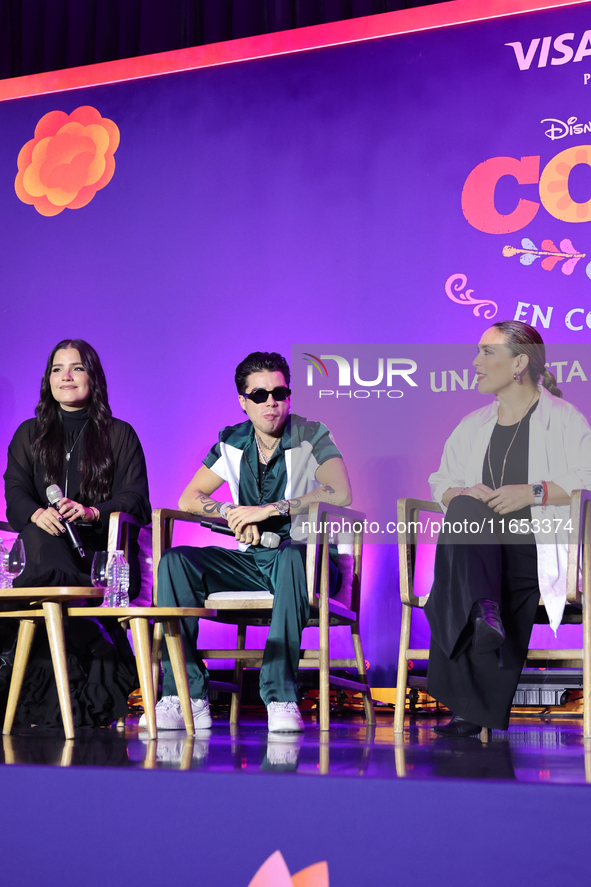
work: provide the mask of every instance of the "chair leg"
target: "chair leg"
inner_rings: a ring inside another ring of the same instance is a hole
[[[329,773],[330,761],[330,750],[329,737],[321,733],[320,732],[319,753],[319,771],[320,775],[326,775]]]
[[[73,721],[69,683],[66,659],[65,640],[61,605],[54,601],[44,601],[43,606],[52,659],[64,729],[66,739],[73,739],[75,735]]]
[[[242,660],[236,659],[234,666],[233,682],[237,687],[237,691],[233,693],[231,699],[230,724],[238,724],[244,668]],[[247,625],[238,625],[236,650],[245,650],[246,633]]]
[[[155,712],[155,698],[154,698],[150,660],[151,655],[149,638],[148,623],[147,618],[131,618],[129,622],[131,630],[143,701],[149,739],[157,740],[157,732]]]
[[[408,661],[406,655],[410,645],[410,636],[412,613],[412,608],[404,603],[402,607],[401,630],[397,679],[396,698],[394,722],[394,733],[403,734],[406,697],[406,689],[408,669]]]
[[[358,674],[365,684],[366,689],[363,695],[363,701],[367,726],[375,725],[376,719],[371,695],[371,691],[367,677],[365,666],[365,661],[358,625],[351,626],[352,637]]]
[[[394,743],[396,774],[399,778],[403,778],[407,776],[404,741],[403,737],[395,734]]]
[[[192,760],[195,740],[194,735],[189,735],[186,739],[183,748],[179,770],[187,770],[191,769]]]
[[[71,766],[72,760],[73,759],[74,741],[70,739],[66,739],[63,746],[61,758],[59,766],[64,767]]]
[[[163,628],[161,622],[155,622],[154,627],[152,645],[152,677],[154,698],[156,698],[158,694],[158,684],[160,673],[160,660],[159,656],[160,652]]]
[[[14,664],[12,674],[2,734],[7,735],[11,733],[30,652],[36,629],[37,620],[22,619],[20,623]]]
[[[12,765],[17,763],[14,747],[12,741],[12,737],[7,734],[3,734],[2,742],[4,755],[4,763],[7,765]]]
[[[583,705],[584,727],[584,739],[591,739],[591,603],[585,594],[583,601],[583,610],[582,614],[583,620]]]
[[[194,725],[184,652],[178,619],[163,621],[163,629],[180,703],[186,730],[189,735],[194,735]]]
[[[321,589],[319,613],[319,691],[320,731],[328,731],[330,727],[330,684],[329,663],[330,659],[329,644],[329,624],[328,589]]]

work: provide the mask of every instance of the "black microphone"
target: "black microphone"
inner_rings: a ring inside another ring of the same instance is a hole
[[[65,521],[64,520],[63,524],[70,539],[71,544],[81,557],[85,559],[85,555],[79,535],[74,525]],[[47,499],[51,506],[57,509],[57,504],[64,495],[58,485],[54,484],[47,487],[46,492]]]
[[[261,534],[260,545],[268,549],[277,549],[281,541],[281,537],[276,533],[269,531],[265,531]],[[234,536],[234,532],[226,524],[219,524],[215,522],[206,520],[200,521],[200,525],[211,530],[211,531]]]

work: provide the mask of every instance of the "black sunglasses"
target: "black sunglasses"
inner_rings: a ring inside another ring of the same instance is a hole
[[[260,388],[248,393],[244,393],[243,397],[250,399],[253,403],[262,404],[268,400],[269,395],[272,395],[274,400],[280,402],[286,400],[291,394],[291,389],[284,386],[279,386],[270,391]]]

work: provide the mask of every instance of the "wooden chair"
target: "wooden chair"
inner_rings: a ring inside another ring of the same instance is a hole
[[[5,611],[0,614],[1,618],[16,618],[20,620],[19,633],[3,731],[4,735],[11,732],[37,622],[44,619],[47,629],[66,739],[74,738],[74,730],[66,662],[66,656],[62,608],[68,618],[91,618],[116,617],[119,622],[130,626],[146,716],[148,737],[157,739],[149,625],[151,621],[161,624],[166,638],[187,732],[194,735],[194,728],[179,621],[186,616],[210,616],[212,611],[199,608],[160,608],[153,606],[126,607],[78,606],[71,604],[82,599],[103,598],[103,590],[85,587],[66,588],[45,587],[0,590],[0,600],[26,600],[37,609],[18,611]],[[128,556],[130,526],[140,526],[132,516],[123,512],[115,512],[110,515],[108,542],[108,550],[121,549]],[[0,530],[13,532],[8,524],[0,521]]]
[[[300,668],[318,668],[320,673],[319,687],[320,730],[329,730],[329,685],[333,685],[362,695],[367,724],[375,724],[375,719],[359,631],[361,567],[363,530],[354,534],[351,598],[346,604],[328,595],[329,566],[327,520],[334,518],[353,523],[358,521],[363,528],[364,514],[324,503],[315,503],[310,509],[308,517],[311,527],[307,540],[306,574],[311,615],[306,627],[319,626],[319,650],[301,650]],[[233,659],[235,664],[232,684],[211,683],[212,689],[229,691],[232,695],[230,722],[234,725],[238,721],[243,667],[258,667],[262,664],[263,650],[246,649],[246,632],[249,625],[270,625],[274,597],[268,590],[219,592],[211,594],[205,602],[208,618],[218,622],[237,625],[237,641],[234,649],[200,649],[197,654],[204,659]],[[179,511],[159,508],[153,514],[155,595],[157,596],[157,571],[162,552],[172,547],[174,523],[178,521],[199,523],[202,518]],[[334,626],[346,626],[350,629],[355,658],[331,659],[329,649],[329,629]],[[357,668],[359,680],[351,680],[330,674],[330,668]],[[158,651],[161,634],[156,625],[153,657],[155,686],[158,676]]]
[[[544,649],[532,648],[528,649],[526,665],[550,660],[558,667],[572,667],[575,662],[583,671],[584,739],[591,739],[591,606],[586,605],[591,599],[591,490],[576,490],[571,495],[570,516],[573,530],[568,549],[567,590],[567,609],[562,623],[583,623],[583,649]],[[398,524],[405,526],[405,532],[399,533],[400,589],[402,612],[394,725],[395,735],[403,732],[409,659],[427,660],[429,655],[428,649],[410,649],[410,638],[413,608],[424,608],[428,596],[415,595],[414,584],[418,539],[416,526],[422,512],[441,514],[441,507],[433,501],[408,498],[398,500]],[[548,622],[540,598],[540,617],[535,622]],[[482,739],[488,739],[488,728],[483,728]]]

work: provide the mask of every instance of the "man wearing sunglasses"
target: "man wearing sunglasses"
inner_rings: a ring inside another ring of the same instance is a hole
[[[181,510],[206,517],[224,517],[239,543],[239,551],[214,547],[194,548],[185,546],[168,550],[161,560],[158,577],[158,603],[164,606],[202,606],[207,595],[215,591],[270,589],[275,598],[260,676],[260,694],[267,708],[270,732],[301,732],[304,727],[297,703],[297,679],[301,634],[309,615],[305,567],[305,544],[296,516],[305,515],[311,503],[322,500],[343,507],[352,501],[346,466],[325,425],[290,414],[290,371],[286,359],[277,353],[253,352],[238,365],[235,376],[239,403],[248,419],[237,425],[225,427],[179,500]],[[196,729],[212,726],[207,694],[209,678],[204,663],[196,657],[198,619],[185,619],[182,631]],[[163,696],[156,708],[158,728],[183,729],[184,725],[170,663],[165,651],[163,657]],[[266,529],[280,535],[280,547],[271,550],[259,544]],[[227,481],[234,501],[220,501],[211,497]],[[331,587],[335,588],[339,571],[331,561]]]

